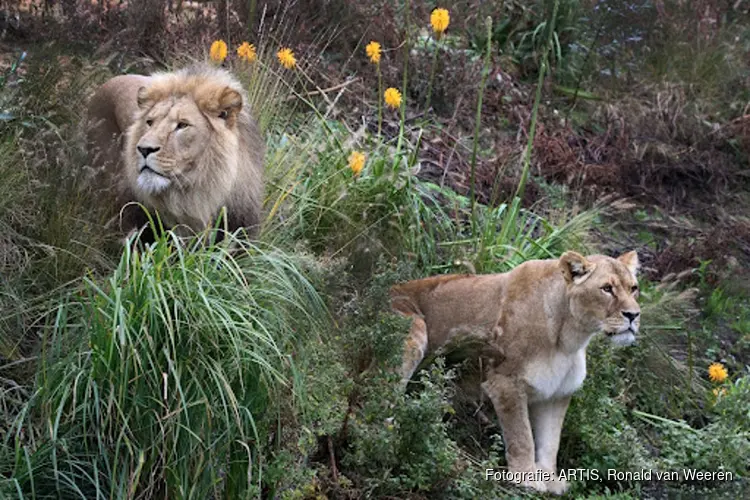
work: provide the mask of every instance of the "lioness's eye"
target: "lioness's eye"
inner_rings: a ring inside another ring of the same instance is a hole
[[[185,122],[179,122],[176,127],[178,130],[186,128],[189,124]]]
[[[151,119],[147,120],[146,121],[146,125],[150,127],[151,125],[152,127],[153,121],[154,120],[149,120]]]
[[[634,293],[638,291],[639,289],[640,288],[636,285],[635,285],[631,287],[631,293]]]
[[[227,111],[221,111],[219,114],[219,118],[222,119],[226,119],[228,115]]]
[[[607,284],[602,287],[602,290],[606,293],[612,294],[613,293],[613,289],[611,285]]]

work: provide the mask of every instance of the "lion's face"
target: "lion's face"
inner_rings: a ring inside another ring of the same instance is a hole
[[[577,321],[603,333],[616,345],[628,345],[635,342],[640,323],[640,308],[638,302],[639,291],[636,275],[638,260],[636,252],[629,252],[616,259],[603,256],[594,256],[586,258],[573,252],[568,252],[561,257],[560,262],[563,274],[566,280],[571,313]]]
[[[178,183],[195,168],[197,159],[203,155],[205,144],[202,139],[211,134],[211,128],[209,123],[192,100],[186,97],[157,103],[142,118],[143,134],[137,144],[134,153],[136,159],[135,164],[138,170],[138,185],[142,191],[151,194],[157,194],[170,187],[174,183]]]
[[[173,187],[186,189],[207,176],[216,176],[219,172],[203,172],[206,163],[206,159],[225,157],[221,165],[231,170],[234,166],[225,159],[237,157],[231,151],[237,147],[231,139],[236,139],[235,118],[242,105],[242,97],[235,91],[228,88],[204,97],[200,102],[190,95],[160,97],[157,89],[142,88],[139,92],[138,103],[141,110],[137,117],[134,130],[137,141],[131,141],[126,154],[131,155],[132,163],[136,168],[137,186],[142,193],[150,196],[157,195]]]

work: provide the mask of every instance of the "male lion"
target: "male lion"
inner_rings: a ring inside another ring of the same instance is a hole
[[[263,191],[264,142],[247,106],[247,96],[241,84],[227,70],[199,64],[173,72],[156,73],[151,76],[125,75],[114,77],[101,86],[90,100],[88,111],[88,141],[95,165],[104,167],[108,188],[113,189],[118,211],[126,203],[135,201],[156,212],[167,227],[184,226],[198,232],[213,223],[223,207],[227,209],[227,220],[230,231],[244,226],[252,236],[256,233],[259,222]],[[124,211],[122,226],[127,231],[141,226],[147,221],[144,212],[132,209]]]
[[[417,280],[394,286],[391,291],[393,310],[413,319],[405,345],[400,375],[405,385],[426,354],[454,340],[479,338],[495,353],[481,386],[492,402],[497,414],[504,438],[508,468],[518,482],[543,492],[562,494],[567,488],[567,481],[556,476],[556,460],[563,421],[571,396],[583,383],[586,373],[586,347],[594,334],[602,330],[614,344],[628,345],[634,342],[640,321],[636,272],[639,265],[637,253],[633,251],[616,258],[599,255],[585,257],[573,252],[566,252],[558,259],[529,261],[507,273],[487,275],[446,275]]]

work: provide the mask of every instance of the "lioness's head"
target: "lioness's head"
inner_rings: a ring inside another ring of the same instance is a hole
[[[632,345],[639,330],[640,318],[640,308],[637,301],[639,290],[636,275],[639,264],[637,253],[632,251],[615,258],[599,255],[586,257],[574,252],[567,252],[562,255],[559,262],[566,283],[571,313],[576,320],[604,333],[615,345]]]
[[[130,176],[135,182],[133,188],[148,196],[158,195],[174,187],[184,190],[189,189],[199,182],[210,185],[211,189],[222,188],[217,185],[234,178],[238,165],[238,117],[243,107],[244,93],[239,83],[224,70],[201,66],[196,66],[172,73],[155,74],[149,85],[139,89],[137,97],[138,110],[133,124],[129,130],[125,153]]]

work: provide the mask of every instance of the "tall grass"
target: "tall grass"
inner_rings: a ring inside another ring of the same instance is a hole
[[[260,490],[262,482],[263,449],[269,445],[269,432],[285,406],[297,406],[293,351],[307,335],[314,335],[325,322],[326,312],[322,301],[294,258],[268,246],[257,246],[231,235],[220,245],[184,247],[169,233],[142,253],[125,252],[112,276],[103,282],[86,278],[80,288],[68,294],[48,316],[48,326],[34,394],[4,444],[15,447],[15,455],[2,457],[1,470],[10,476],[17,492],[31,498],[143,498],[166,495],[172,498],[238,498]]]
[[[41,52],[19,58],[25,60],[21,69],[14,63],[0,78],[0,101],[3,111],[0,121],[0,176],[3,180],[0,187],[0,360],[9,362],[0,368],[3,386],[18,395],[33,366],[33,348],[38,342],[39,333],[37,316],[49,300],[57,301],[58,289],[88,270],[109,270],[114,265],[104,251],[108,238],[92,205],[89,191],[79,184],[86,174],[84,153],[78,128],[85,91],[97,81],[103,72],[74,57],[67,59],[64,64],[56,64],[59,51],[53,46]]]
[[[394,159],[393,149],[373,147],[367,168],[357,177],[353,176],[334,143],[323,135],[311,133],[305,138],[284,137],[283,144],[273,145],[270,154],[274,159],[270,164],[269,202],[273,213],[264,229],[264,237],[277,242],[305,241],[318,251],[358,258],[357,251],[364,244],[372,252],[403,258],[415,258],[426,274],[453,269],[455,260],[468,260],[478,272],[507,270],[527,259],[553,258],[569,248],[585,250],[587,246],[587,233],[599,214],[597,207],[573,216],[566,214],[563,220],[552,221],[521,207],[520,198],[492,207],[477,205],[475,217],[478,224],[471,224],[472,203],[469,198],[419,179],[412,170],[413,155]]]

